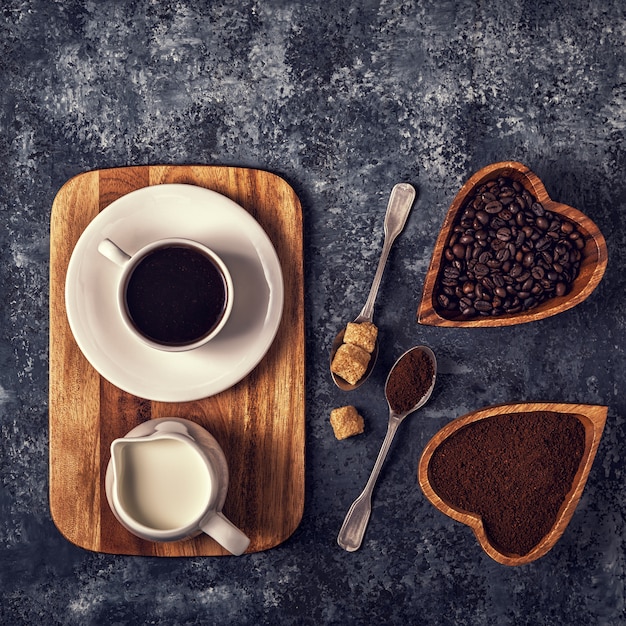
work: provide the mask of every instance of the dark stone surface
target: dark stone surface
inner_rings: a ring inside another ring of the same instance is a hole
[[[368,0],[361,2],[219,1],[136,1],[4,0],[0,9],[0,220],[0,258],[0,622],[4,624],[373,624],[619,624],[625,621],[625,325],[625,168],[624,5],[619,0],[512,1],[508,2]],[[302,523],[291,539],[270,551],[240,558],[152,559],[93,554],[69,544],[55,528],[48,509],[48,252],[50,207],[57,191],[70,176],[99,167],[165,162],[245,165],[284,175],[300,195],[304,211],[306,250],[307,404],[306,506]],[[457,330],[418,327],[414,318],[434,241],[447,209],[462,183],[481,166],[508,158],[522,161],[541,177],[551,197],[584,211],[607,236],[610,263],[602,283],[585,303],[550,320],[501,329]],[[545,557],[528,566],[507,569],[482,553],[470,530],[436,512],[417,487],[416,468],[423,447],[436,431],[455,417],[490,404],[527,400],[568,401],[608,405],[610,417],[580,505],[561,540]],[[387,411],[382,388],[389,367],[401,352],[418,342],[430,345],[439,357],[440,375],[431,402],[403,425],[375,492],[373,516],[361,550],[350,555],[337,547],[336,536],[348,507],[364,485],[385,432]],[[367,386],[349,396],[334,387],[326,369],[331,337],[363,306],[382,244],[382,220],[390,187],[405,179],[420,190],[411,216],[391,255],[375,311],[384,342],[378,366]],[[365,434],[338,443],[328,422],[330,409],[348,403],[356,405],[367,420]]]

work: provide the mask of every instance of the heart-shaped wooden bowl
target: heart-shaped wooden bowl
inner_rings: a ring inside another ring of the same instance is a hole
[[[599,283],[606,269],[608,258],[606,242],[598,227],[586,216],[575,208],[552,200],[538,177],[523,164],[511,160],[490,165],[476,172],[463,186],[454,200],[445,218],[436,243],[425,280],[422,297],[417,313],[418,322],[425,325],[453,327],[488,327],[512,325],[539,320],[570,309],[587,298]],[[579,273],[567,295],[550,298],[530,310],[514,314],[507,314],[466,319],[459,313],[443,310],[436,300],[436,287],[443,268],[443,253],[458,214],[477,187],[501,176],[507,177],[519,182],[545,209],[565,216],[575,223],[585,239],[585,244]]]
[[[419,463],[418,474],[419,484],[427,499],[438,509],[451,518],[470,526],[484,551],[496,561],[504,565],[515,566],[529,563],[545,555],[555,544],[562,535],[574,512],[582,494],[603,432],[608,410],[606,406],[560,403],[518,403],[493,406],[467,414],[452,421],[439,431],[429,442],[424,450]],[[585,430],[584,452],[570,490],[566,496],[558,512],[556,520],[551,529],[530,552],[522,556],[502,552],[491,543],[486,533],[480,516],[451,506],[437,494],[431,483],[429,468],[431,459],[436,449],[449,437],[468,424],[498,415],[545,411],[575,415],[583,425]]]

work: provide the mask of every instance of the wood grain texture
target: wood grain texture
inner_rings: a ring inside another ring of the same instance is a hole
[[[140,166],[95,171],[79,175],[66,183],[55,197],[51,220],[50,307],[50,499],[52,516],[59,530],[72,542],[87,549],[110,553],[165,556],[220,556],[228,553],[206,534],[184,541],[160,544],[141,540],[125,530],[113,516],[105,496],[104,476],[110,458],[110,443],[147,419],[172,416],[188,418],[210,430],[222,447],[229,463],[230,488],[223,512],[252,539],[247,552],[261,551],[277,545],[291,536],[301,520],[304,503],[304,306],[302,218],[301,204],[292,188],[280,177],[260,170],[215,166]],[[283,272],[285,299],[283,315],[276,339],[261,362],[246,378],[222,393],[195,402],[177,403],[152,402],[125,393],[101,377],[84,358],[71,334],[65,311],[64,288],[68,263],[74,246],[90,221],[113,201],[136,188],[165,183],[188,183],[219,191],[245,208],[265,229],[277,252]]]
[[[551,199],[540,179],[523,164],[511,160],[490,165],[476,172],[463,186],[455,198],[445,218],[436,242],[425,280],[422,296],[417,313],[418,323],[426,325],[452,327],[485,327],[506,326],[540,320],[567,310],[584,301],[595,289],[603,277],[608,261],[608,252],[605,239],[596,224],[579,210]],[[519,182],[548,210],[565,216],[577,225],[586,240],[579,274],[575,280],[569,293],[563,296],[548,299],[532,309],[515,314],[466,319],[458,313],[443,310],[436,302],[435,291],[442,265],[444,250],[459,213],[474,190],[485,182],[496,179],[501,176],[508,177]]]
[[[583,491],[597,451],[606,421],[608,408],[604,406],[562,403],[518,403],[493,406],[470,413],[456,419],[445,426],[429,441],[421,456],[418,469],[418,481],[427,499],[437,508],[448,516],[470,527],[473,531],[483,549],[491,558],[504,565],[515,566],[529,563],[543,556],[554,546],[565,530],[577,506]],[[548,411],[575,415],[585,427],[585,446],[582,459],[572,482],[572,486],[561,507],[551,531],[525,556],[517,556],[501,552],[491,544],[485,532],[480,516],[456,509],[441,499],[431,485],[429,474],[429,463],[435,451],[443,441],[468,424],[497,415],[538,411]]]

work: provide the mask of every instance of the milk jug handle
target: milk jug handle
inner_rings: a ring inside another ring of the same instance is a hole
[[[202,525],[201,530],[213,538],[225,548],[234,555],[238,556],[244,553],[250,543],[250,539],[220,512],[216,512]]]

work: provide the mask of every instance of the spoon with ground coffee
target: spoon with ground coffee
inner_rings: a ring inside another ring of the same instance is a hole
[[[437,366],[435,356],[431,349],[425,346],[416,346],[404,353],[396,362],[389,373],[385,387],[385,394],[390,410],[387,432],[369,479],[363,491],[357,498],[349,509],[338,536],[338,544],[347,551],[355,551],[360,547],[371,513],[371,501],[373,489],[398,427],[404,418],[424,405],[430,397],[435,384]]]
[[[407,183],[398,183],[392,188],[384,220],[384,232],[385,236],[382,250],[374,279],[366,303],[360,313],[354,321],[355,324],[372,323],[374,305],[388,256],[394,242],[404,227],[416,195],[415,187]],[[332,344],[330,353],[331,373],[332,378],[336,385],[344,391],[351,391],[363,384],[373,369],[378,356],[378,338],[376,340],[365,370],[355,382],[349,382],[333,371],[333,360],[338,350],[342,345],[346,331],[344,327],[336,336]]]

